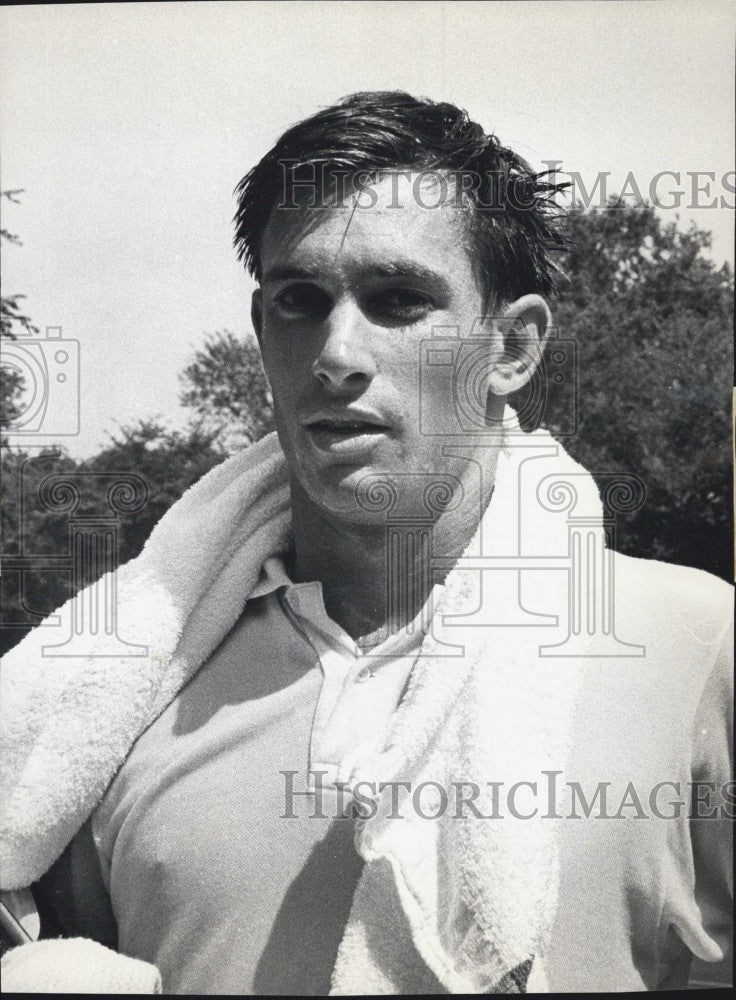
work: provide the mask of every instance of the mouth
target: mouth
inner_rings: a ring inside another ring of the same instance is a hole
[[[307,422],[305,426],[314,444],[321,450],[345,456],[359,457],[370,452],[377,444],[389,435],[391,428],[373,417],[338,415],[326,415]]]
[[[320,433],[339,434],[345,436],[377,433],[388,433],[388,426],[364,420],[320,419],[306,425],[310,431]]]

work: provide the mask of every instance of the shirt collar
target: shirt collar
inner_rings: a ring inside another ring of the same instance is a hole
[[[275,555],[266,559],[251,595],[251,599],[265,596],[283,588],[283,597],[292,612],[318,629],[335,644],[348,646],[355,655],[362,655],[363,651],[341,627],[328,616],[324,606],[321,581],[294,583],[287,573],[283,555]],[[421,611],[411,624],[398,633],[391,635],[366,652],[372,656],[395,653],[398,648],[411,648],[420,645],[425,633],[419,624],[423,617]],[[435,584],[428,600],[429,607],[435,607],[439,596],[445,584]]]
[[[251,599],[265,596],[283,586],[295,586],[287,574],[283,556],[275,555],[266,559],[261,569],[259,577],[250,595]]]

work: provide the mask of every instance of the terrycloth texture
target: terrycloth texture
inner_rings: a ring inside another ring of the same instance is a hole
[[[157,969],[149,963],[121,955],[95,942],[85,938],[43,940],[10,950],[2,959],[2,992],[42,993],[161,994],[161,978]]]
[[[468,614],[481,600],[478,571],[456,568],[450,575],[403,702],[395,714],[384,750],[368,760],[345,760],[338,778],[347,782],[410,782],[413,790],[426,781],[449,791],[465,780],[482,786],[474,805],[485,816],[493,814],[493,792],[483,783],[501,779],[507,787],[518,781],[541,779],[543,770],[564,770],[567,741],[574,713],[581,668],[580,658],[539,659],[540,632],[536,626],[517,625],[489,636],[482,617],[464,627],[441,628],[442,615]],[[466,808],[459,818],[453,806],[440,811],[439,819],[427,819],[408,807],[400,820],[392,819],[391,785],[377,798],[378,814],[363,825],[357,839],[358,849],[368,862],[390,863],[402,908],[409,919],[415,947],[439,981],[451,992],[546,992],[543,958],[556,911],[558,870],[557,821],[541,816],[523,820],[503,812],[504,820],[482,821]],[[583,471],[544,433],[536,433],[535,448],[506,451],[499,462],[493,498],[479,530],[463,557],[510,555],[511,526],[519,524],[519,495],[532,498],[524,505],[523,552],[542,558],[565,554],[568,544],[566,519],[542,514],[534,498],[536,485],[549,476],[579,476]],[[366,977],[378,992],[399,992],[388,971],[394,963],[387,953],[378,969],[373,939],[390,937],[391,913],[383,876],[369,863],[359,886],[333,977],[332,994],[364,993]],[[536,612],[562,614],[567,592],[550,597],[547,573],[532,571],[524,592]],[[512,574],[504,572],[483,574],[483,608],[508,608],[508,588],[518,585]],[[591,530],[601,532],[601,503],[591,477],[576,481],[579,510],[591,518]],[[462,657],[446,656],[442,641],[465,646]]]
[[[99,635],[99,655],[80,659],[43,658],[42,646],[50,641],[41,625],[5,656],[0,681],[0,700],[3,706],[0,753],[3,820],[0,829],[0,887],[24,888],[45,872],[92,811],[136,738],[162,711],[234,625],[266,557],[283,548],[288,526],[288,484],[286,464],[274,434],[214,469],[187,492],[156,526],[141,556],[117,570],[119,635],[127,641],[146,644],[147,657],[105,656],[106,635]],[[61,608],[62,626],[70,620],[72,600]]]
[[[5,807],[0,858],[3,888],[25,887],[51,865],[98,802],[136,738],[161,712],[233,626],[266,558],[288,547],[288,470],[274,434],[211,472],[182,498],[159,523],[140,558],[118,570],[119,632],[126,641],[146,644],[148,657],[106,657],[102,638],[97,655],[80,660],[49,660],[40,655],[47,633],[39,627],[6,657],[2,683],[4,737],[1,758]],[[426,820],[411,812],[403,822],[391,821],[385,796],[376,814],[359,832],[358,847],[367,862],[335,968],[333,993],[361,992],[369,975],[391,982],[390,968],[378,969],[368,942],[372,928],[386,919],[375,862],[388,861],[418,952],[449,991],[544,990],[543,959],[556,907],[557,857],[556,821],[545,819],[480,822],[474,818]],[[565,748],[578,685],[579,659],[539,659],[540,630],[515,624],[489,642],[483,619],[443,620],[443,616],[468,615],[479,602],[479,570],[462,568],[462,562],[450,574],[404,700],[396,712],[384,750],[372,757],[344,762],[344,780],[435,782],[503,780],[507,784],[539,776],[544,769],[564,770]],[[543,431],[500,455],[492,501],[463,558],[496,555],[564,556],[569,549],[566,514],[544,512],[537,501],[537,487],[546,476],[575,477],[579,508],[600,533],[600,501],[593,480]],[[509,607],[519,579],[514,572],[483,573],[483,607]],[[546,571],[531,572],[524,593],[534,612],[563,613],[550,599]],[[476,802],[483,814],[492,808],[487,791]],[[63,621],[70,615],[71,602],[61,610]],[[567,594],[555,596],[566,608]]]

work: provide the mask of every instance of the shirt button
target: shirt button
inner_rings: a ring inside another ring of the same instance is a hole
[[[357,674],[356,681],[360,683],[364,682],[368,680],[373,676],[370,668],[365,667]]]

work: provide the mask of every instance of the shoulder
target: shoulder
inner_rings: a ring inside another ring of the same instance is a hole
[[[615,552],[614,559],[614,571],[616,606],[630,618],[649,622],[654,627],[660,622],[660,627],[676,634],[686,631],[695,639],[707,644],[719,643],[733,616],[733,585],[705,571],[686,566],[650,559],[636,558]]]
[[[728,693],[733,661],[733,586],[710,573],[689,567],[616,554],[614,560],[615,628],[617,636],[641,643],[645,651],[646,673],[650,674],[656,688],[666,676],[670,697],[682,705],[694,708],[706,688],[719,689],[722,710],[726,712],[730,699]]]
[[[613,632],[622,645],[621,658],[592,660],[587,670],[588,712],[597,722],[586,748],[605,732],[606,740],[626,758],[627,744],[642,748],[642,759],[651,762],[671,761],[671,754],[691,754],[691,735],[698,727],[708,731],[713,738],[726,731],[732,702],[733,586],[702,570],[655,560],[636,558],[614,553],[613,564],[615,599],[612,606]],[[710,744],[700,755],[712,762],[715,752]],[[624,647],[628,645],[632,651],[627,660]]]

